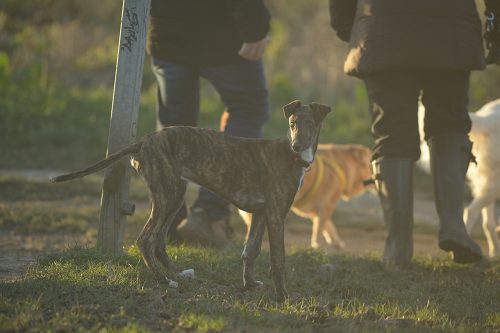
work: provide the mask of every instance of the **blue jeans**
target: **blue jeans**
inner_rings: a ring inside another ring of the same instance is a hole
[[[212,67],[190,67],[176,64],[156,58],[152,58],[152,68],[158,82],[157,99],[157,105],[159,121],[163,127],[176,125],[193,126],[197,125],[200,103],[200,77],[204,78],[210,82],[219,94],[229,116],[224,132],[235,136],[253,138],[261,138],[263,134],[263,127],[270,115],[269,98],[262,61],[250,61],[242,60],[231,64]],[[207,213],[209,220],[215,220],[224,219],[229,216],[229,203],[204,188],[200,188],[198,198],[192,207],[202,207]],[[185,216],[186,212],[185,207],[178,213]]]

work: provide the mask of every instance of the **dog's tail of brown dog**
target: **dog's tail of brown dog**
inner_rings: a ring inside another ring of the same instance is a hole
[[[93,173],[103,169],[121,158],[126,155],[137,152],[139,151],[144,142],[140,141],[110,155],[104,159],[82,170],[58,176],[54,177],[49,180],[52,182],[61,182],[70,180],[82,177]]]

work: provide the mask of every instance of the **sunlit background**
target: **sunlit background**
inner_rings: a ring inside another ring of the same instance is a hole
[[[170,255],[182,268],[195,267],[200,279],[181,282],[180,292],[161,296],[133,243],[149,214],[148,192],[138,178],[132,178],[131,200],[137,204],[136,214],[128,219],[124,256],[118,258],[106,256],[93,250],[98,227],[102,175],[94,175],[81,180],[55,185],[48,182],[48,173],[81,168],[105,156],[108,134],[122,5],[121,0],[0,0],[0,331],[81,331],[126,332],[164,331],[187,332],[319,331],[360,332],[442,331],[449,332],[498,332],[500,328],[499,260],[489,266],[468,268],[455,265],[437,247],[437,223],[430,178],[421,171],[417,172],[415,203],[415,261],[411,269],[403,272],[386,272],[380,264],[386,230],[377,198],[373,195],[339,205],[332,217],[348,247],[342,251],[332,248],[313,251],[309,249],[311,223],[290,213],[286,227],[287,255],[287,283],[293,295],[290,304],[278,305],[268,296],[273,293],[268,271],[266,247],[257,264],[257,275],[264,280],[264,290],[242,294],[240,256],[245,226],[234,212],[232,218],[237,240],[225,251],[190,247],[169,247]],[[324,123],[320,141],[326,142],[371,144],[367,97],[362,82],[343,74],[343,63],[348,45],[338,40],[329,25],[328,0],[267,0],[272,17],[271,41],[265,54],[265,63],[273,113],[265,132],[268,139],[283,136],[287,127],[280,107],[294,99],[330,104],[333,110]],[[470,110],[474,111],[487,102],[500,97],[500,70],[499,66],[471,74]],[[146,57],[137,136],[156,130],[156,83],[150,67],[150,59]],[[217,129],[224,108],[213,88],[206,82],[202,82],[200,126]],[[473,234],[485,251],[487,247],[479,222]],[[477,2],[481,16],[484,9],[482,0]],[[196,190],[188,191],[188,201],[193,199]]]
[[[106,148],[121,12],[122,1],[35,0],[27,1],[3,0],[0,5],[0,135],[2,146],[0,167],[47,168],[65,168],[76,167],[103,156]],[[321,141],[371,143],[366,95],[361,81],[344,75],[342,70],[347,44],[338,40],[329,25],[328,0],[274,0],[267,3],[272,15],[272,40],[264,56],[274,116],[266,128],[267,137],[282,136],[286,125],[282,120],[281,106],[294,99],[332,104],[334,112],[329,116],[322,132]],[[493,99],[500,97],[500,68],[492,67],[486,71],[473,73],[470,94],[471,111]],[[155,129],[155,110],[156,84],[150,68],[150,60],[146,57],[138,136]],[[200,126],[216,128],[223,106],[214,90],[204,81]]]

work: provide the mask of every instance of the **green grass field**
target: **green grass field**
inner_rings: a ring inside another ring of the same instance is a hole
[[[178,279],[179,290],[159,289],[142,261],[133,241],[148,215],[146,188],[135,178],[132,182],[132,198],[138,205],[138,212],[128,221],[125,255],[117,257],[106,256],[94,251],[97,224],[101,178],[97,177],[55,185],[40,181],[30,181],[9,177],[0,177],[0,249],[4,256],[29,253],[39,259],[25,271],[0,282],[0,332],[154,332],[158,331],[195,332],[498,332],[500,328],[500,262],[496,261],[470,266],[455,265],[444,255],[418,255],[410,269],[398,271],[385,269],[380,263],[380,251],[360,253],[313,251],[306,247],[291,244],[287,245],[286,278],[290,299],[282,305],[273,300],[272,282],[267,273],[269,254],[265,247],[257,262],[256,276],[264,282],[264,288],[250,292],[241,292],[241,237],[222,250],[180,246],[168,248],[169,253],[182,269],[195,268],[195,280]],[[88,241],[88,246],[63,244],[57,248],[54,243],[57,235]],[[367,237],[365,228],[383,229],[383,225],[367,223],[352,225],[360,238]],[[37,251],[26,251],[27,243],[43,237],[48,242]],[[18,236],[23,243],[4,244],[6,239]],[[288,227],[296,228],[299,224],[292,219]],[[417,229],[417,236],[428,231]],[[300,221],[305,230],[311,227]]]
[[[169,253],[183,267],[195,267],[197,276],[194,280],[180,280],[180,289],[167,291],[157,288],[149,271],[145,268],[135,247],[129,248],[127,254],[120,257],[103,256],[92,249],[71,249],[55,255],[42,257],[20,280],[0,284],[0,331],[100,331],[123,332],[163,331],[194,332],[283,332],[287,331],[306,332],[326,331],[351,332],[496,332],[500,329],[499,283],[500,273],[499,264],[469,267],[459,267],[446,261],[418,257],[412,268],[404,271],[389,271],[384,269],[376,256],[327,255],[310,250],[296,249],[288,252],[286,277],[291,299],[283,304],[276,304],[270,296],[272,292],[271,282],[266,272],[268,253],[264,252],[258,260],[257,274],[266,284],[261,290],[241,293],[239,247],[233,246],[222,251],[187,247],[171,247]],[[330,264],[333,269],[325,270],[324,264]]]

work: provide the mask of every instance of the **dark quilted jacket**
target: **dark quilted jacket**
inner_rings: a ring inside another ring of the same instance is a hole
[[[344,69],[347,74],[361,77],[382,72],[404,70],[436,70],[447,71],[484,69],[485,65],[481,26],[474,0],[357,0],[357,6],[354,8],[355,0],[330,0],[331,22],[339,37],[349,40],[349,49]]]
[[[231,63],[240,59],[237,53],[244,42],[252,42],[260,40],[268,34],[270,17],[267,9],[262,0],[152,0],[150,16],[147,47],[148,53],[158,58],[180,64],[200,66],[211,66]]]

